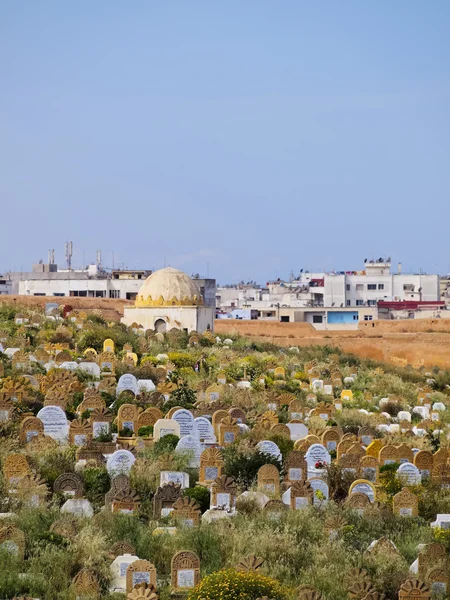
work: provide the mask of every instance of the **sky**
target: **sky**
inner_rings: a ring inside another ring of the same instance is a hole
[[[58,264],[64,267],[64,242],[73,241],[73,267],[93,262],[98,248],[105,266],[155,269],[170,265],[190,273],[213,276],[222,284],[245,280],[265,281],[304,270],[362,270],[364,258],[391,257],[395,267],[400,260],[404,271],[450,273],[450,2],[446,0],[320,0],[226,0],[116,1],[0,0],[0,271],[27,269],[54,248]]]

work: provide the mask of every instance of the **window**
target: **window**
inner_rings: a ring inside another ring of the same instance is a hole
[[[376,290],[377,288],[376,284],[368,284],[367,287],[368,290]]]
[[[346,290],[349,291],[350,291],[351,287],[350,284],[346,284]]]
[[[373,316],[371,315],[364,315],[364,320],[367,321],[371,321],[373,320]]]
[[[280,319],[281,322],[290,322],[290,317],[288,316],[281,316]]]
[[[384,284],[378,284],[378,290],[384,290]]]
[[[126,295],[126,299],[129,300],[135,300],[137,295],[137,292],[127,292]]]
[[[34,293],[34,296],[44,296],[47,294],[43,293]]]
[[[403,290],[406,291],[414,291],[415,286],[412,284],[404,284],[403,286]]]
[[[120,290],[109,290],[109,297],[112,298],[120,298]]]
[[[364,289],[364,284],[356,284],[356,290],[359,291],[363,291]]]
[[[323,316],[319,315],[313,315],[313,323],[323,323]]]
[[[357,299],[356,302],[356,306],[363,306],[364,304],[364,300],[360,299]]]
[[[56,293],[56,292],[52,295],[61,297],[65,296],[65,293]]]
[[[376,300],[368,300],[368,306],[376,306],[377,302]]]
[[[351,300],[346,300],[346,306],[351,306]]]

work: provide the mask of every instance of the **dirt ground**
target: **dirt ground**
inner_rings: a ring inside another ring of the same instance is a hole
[[[436,365],[442,368],[450,368],[450,323],[436,319],[431,320],[403,321],[379,321],[360,324],[360,329],[349,331],[317,331],[308,323],[286,323],[257,321],[215,320],[215,330],[219,333],[236,333],[256,339],[265,340],[284,346],[336,345],[344,351],[364,357],[391,362],[418,365],[423,364],[428,367]]]

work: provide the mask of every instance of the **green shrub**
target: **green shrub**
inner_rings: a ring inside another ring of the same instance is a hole
[[[226,569],[211,574],[206,577],[189,593],[188,600],[255,600],[264,596],[274,600],[286,600],[289,596],[289,591],[278,583],[277,581],[261,574],[256,571],[240,572],[233,569]]]
[[[110,488],[110,478],[106,469],[102,467],[87,467],[82,473],[87,498],[94,503],[104,503],[104,497]]]
[[[147,425],[149,426],[144,426],[139,428],[138,431],[138,436],[141,437],[151,437],[153,434],[154,429],[153,426]]]
[[[194,487],[188,488],[184,490],[184,495],[194,499],[199,503],[202,513],[209,509],[210,505],[210,494],[209,490],[205,487],[201,486],[196,486]]]
[[[277,458],[269,454],[259,452],[255,452],[251,454],[247,454],[237,451],[236,445],[234,444],[223,449],[224,463],[224,472],[231,477],[233,477],[239,486],[246,489],[250,488],[256,481],[259,468],[266,464],[274,464],[280,469],[281,465]]]
[[[168,434],[159,439],[153,446],[153,451],[156,456],[166,453],[172,452],[175,448],[178,443],[180,438],[173,434]]]

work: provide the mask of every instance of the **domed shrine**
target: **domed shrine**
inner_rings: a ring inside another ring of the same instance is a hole
[[[195,282],[186,273],[171,267],[153,272],[145,281],[138,292],[134,307],[125,307],[122,322],[128,326],[137,323],[145,329],[153,329],[162,333],[174,328],[201,333],[208,329],[212,330],[214,322],[214,308],[204,306],[202,295]]]

